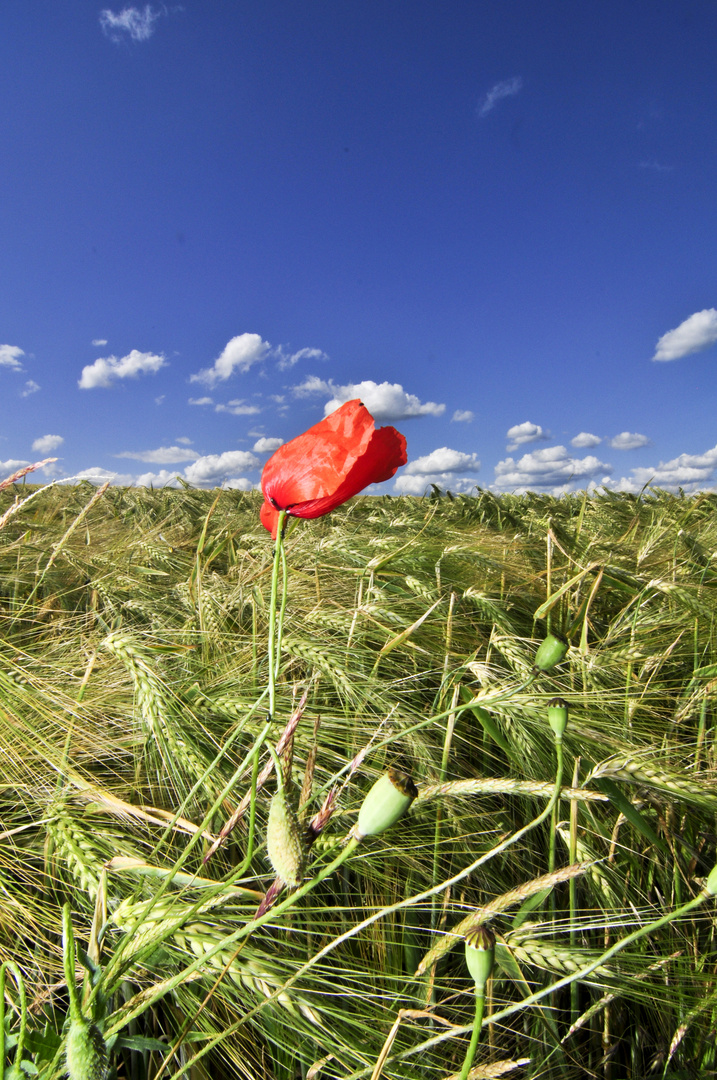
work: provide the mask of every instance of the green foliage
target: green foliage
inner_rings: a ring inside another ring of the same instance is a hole
[[[249,846],[249,811],[206,865],[202,857],[251,787],[250,751],[265,722],[272,541],[259,523],[257,493],[109,489],[88,508],[96,490],[86,483],[69,489],[16,487],[0,496],[0,771],[0,960],[15,960],[25,981],[30,1019],[23,1057],[44,1080],[62,1076],[68,998],[62,971],[62,904],[68,899],[85,973],[82,1008],[94,1017],[119,1075],[297,1080],[316,1063],[319,1080],[369,1077],[402,1008],[381,1076],[441,1078],[460,1071],[473,1018],[473,982],[451,932],[474,910],[498,940],[486,1016],[517,1006],[479,1044],[476,1064],[529,1059],[518,1076],[606,1076],[605,1054],[616,1077],[715,1075],[714,1028],[717,999],[712,902],[644,937],[568,989],[523,1010],[520,1001],[591,962],[620,939],[696,896],[716,862],[717,694],[717,496],[677,497],[665,493],[495,496],[360,498],[324,519],[298,523],[287,538],[288,590],[271,738],[276,744],[304,689],[309,699],[283,757],[287,782],[300,788],[303,830],[338,784],[337,806],[307,857],[305,882],[336,858],[372,783],[390,766],[411,774],[420,791],[408,814],[393,828],[359,846],[342,866],[243,940],[231,938],[251,920],[273,878],[265,840],[273,781],[256,794],[254,848]],[[557,695],[569,705],[570,721],[563,737],[564,787],[553,830],[549,816],[513,845],[496,849],[545,809],[555,781],[555,752],[546,709]],[[566,659],[531,681],[538,644],[551,632],[569,641]],[[13,1064],[18,1015],[9,998],[5,1016],[7,1064]],[[447,946],[419,977],[414,972],[438,940]],[[556,878],[532,886],[554,858]]]

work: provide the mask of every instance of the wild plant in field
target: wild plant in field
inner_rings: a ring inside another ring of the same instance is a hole
[[[263,511],[277,532],[274,550],[258,537],[259,499],[239,493],[103,491],[80,487],[39,493],[9,516],[0,534],[0,809],[0,958],[12,956],[29,1000],[6,990],[7,1067],[24,1060],[47,1080],[63,1073],[75,973],[80,1028],[97,1026],[114,1070],[144,1080],[170,1075],[265,1080],[480,1076],[516,1071],[548,1077],[714,1073],[709,1033],[717,1009],[712,904],[715,794],[714,653],[715,578],[709,557],[717,542],[713,501],[610,496],[366,499],[291,529],[279,528],[280,510]],[[491,975],[476,979],[464,956],[480,932],[495,935]],[[70,975],[63,967],[61,911],[69,898],[79,947]],[[319,497],[335,499],[340,482]]]

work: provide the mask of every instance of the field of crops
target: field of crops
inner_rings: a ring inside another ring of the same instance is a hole
[[[0,957],[4,963],[4,1076],[62,1077],[69,1029],[88,1036],[79,1048],[87,1073],[135,1080],[175,1077],[259,1080],[498,1077],[676,1078],[716,1076],[717,958],[714,933],[717,787],[717,495],[624,494],[358,498],[325,518],[297,523],[287,536],[273,610],[274,544],[259,522],[259,493],[94,488],[87,484],[68,488],[10,487],[0,493]],[[405,815],[379,835],[350,840],[365,793],[389,767],[411,776],[419,792]],[[278,777],[285,790],[287,854],[267,856],[267,824]],[[483,994],[465,963],[477,926],[494,965]],[[551,634],[568,641],[565,658],[534,668],[539,643]],[[561,740],[548,722],[549,701],[567,702],[569,723]],[[296,882],[274,883],[279,859],[293,859]],[[269,645],[279,634],[270,712]],[[465,1061],[472,1033],[481,1029],[474,1060]]]

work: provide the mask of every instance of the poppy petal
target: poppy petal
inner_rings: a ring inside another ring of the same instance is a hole
[[[261,510],[261,522],[276,535],[278,508],[286,509],[293,517],[314,518],[328,513],[371,484],[388,480],[407,459],[405,438],[392,427],[376,429],[372,416],[360,400],[356,399],[346,403],[301,435],[280,447],[265,465],[262,475],[262,489],[266,500]]]

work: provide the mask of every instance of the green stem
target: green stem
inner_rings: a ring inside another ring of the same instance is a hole
[[[476,984],[475,991],[475,1014],[472,1035],[459,1080],[466,1080],[469,1076],[480,1038],[485,1002],[485,987]]]
[[[62,911],[63,965],[70,1006],[70,1014],[72,1022],[81,1021],[83,1017],[76,982],[75,955],[75,945],[71,917],[70,902],[66,902]]]
[[[276,636],[277,630],[277,605],[279,570],[282,560],[284,524],[286,516],[286,510],[279,511],[271,584],[268,638],[269,694],[269,715],[272,720],[275,714],[275,692],[276,682],[277,646]],[[284,597],[282,603],[281,622],[283,622]]]

